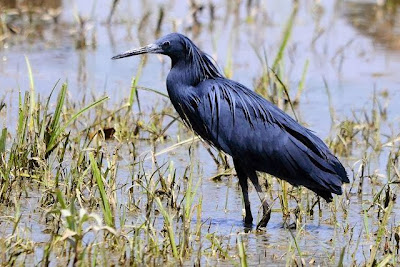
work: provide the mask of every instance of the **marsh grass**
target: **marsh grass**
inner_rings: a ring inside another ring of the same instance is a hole
[[[340,118],[331,101],[330,88],[325,80],[326,95],[329,100],[332,130],[326,141],[331,148],[346,164],[352,183],[345,186],[343,196],[335,196],[333,203],[328,205],[306,189],[293,187],[266,174],[259,175],[270,186],[264,186],[269,202],[273,205],[271,225],[264,231],[243,228],[240,223],[223,222],[224,229],[219,229],[213,219],[205,216],[209,210],[214,209],[204,183],[227,186],[221,214],[231,212],[230,201],[240,194],[232,165],[227,156],[204,145],[208,157],[207,165],[215,165],[216,174],[203,174],[203,168],[195,152],[202,149],[201,140],[182,126],[180,120],[169,104],[160,105],[149,111],[141,109],[140,93],[149,93],[164,99],[167,95],[157,90],[140,85],[141,71],[146,61],[141,62],[128,88],[129,96],[121,101],[122,105],[113,106],[106,103],[107,97],[86,97],[81,101],[69,97],[67,84],[56,84],[47,98],[37,94],[31,64],[26,57],[28,88],[18,93],[16,124],[15,130],[3,124],[0,136],[0,201],[1,217],[0,250],[4,252],[0,258],[1,265],[21,265],[30,263],[46,265],[61,264],[80,266],[111,265],[220,265],[248,266],[267,263],[294,266],[319,265],[357,266],[394,266],[399,264],[400,227],[396,215],[399,209],[396,198],[400,176],[399,168],[400,138],[396,131],[387,131],[392,126],[387,120],[387,103],[390,99],[387,92],[377,92],[372,96],[372,105],[345,118]],[[265,52],[259,59],[264,68],[256,83],[256,90],[294,116],[299,113],[298,106],[306,87],[309,60],[300,63],[304,69],[296,90],[288,86],[285,58],[298,11],[296,3],[282,31],[282,37],[273,60],[269,62]],[[90,44],[95,48],[95,30],[90,41],[85,26],[94,17],[85,18],[76,10],[75,36],[77,49],[87,49]],[[224,71],[228,77],[234,73],[233,47],[229,46]],[[178,152],[185,153],[183,170],[173,160]],[[252,1],[248,1],[248,23],[253,23],[255,19]],[[144,29],[151,13],[145,12],[138,28]],[[10,37],[1,15],[2,39]],[[113,1],[108,24],[112,18],[119,1]],[[12,109],[1,99],[0,112]],[[163,21],[164,9],[160,6],[159,20]],[[385,169],[379,169],[377,161],[383,162]],[[159,24],[155,32],[162,31]]]
[[[32,252],[39,249],[43,252],[39,262],[49,263],[58,258],[75,265],[99,263],[116,264],[160,263],[167,260],[180,265],[189,262],[222,261],[236,265],[247,266],[252,255],[247,252],[247,240],[258,236],[257,231],[231,233],[237,245],[232,245],[230,240],[207,227],[202,216],[203,198],[199,191],[202,181],[197,159],[189,152],[189,164],[184,172],[178,172],[172,162],[159,165],[158,157],[196,143],[198,139],[192,137],[157,151],[158,132],[170,123],[154,115],[142,117],[150,120],[141,122],[140,131],[135,135],[125,135],[121,133],[137,126],[139,120],[126,117],[124,110],[129,111],[128,105],[111,109],[104,108],[104,97],[80,109],[66,100],[68,95],[67,84],[56,87],[42,105],[40,97],[33,103],[29,92],[19,97],[19,114],[16,132],[9,132],[6,127],[1,131],[0,142],[2,183],[1,188],[1,204],[15,211],[14,217],[9,217],[10,231],[2,246],[7,250],[3,263],[16,263],[33,256]],[[272,201],[280,203],[280,209],[274,204],[273,217],[281,213],[286,230],[288,243],[284,259],[288,265],[305,265],[319,260],[308,253],[304,239],[307,232],[307,222],[314,220],[314,211],[318,209],[317,218],[331,226],[338,232],[332,240],[332,246],[338,250],[330,253],[328,262],[340,265],[361,263],[359,251],[361,240],[371,245],[370,249],[364,249],[366,265],[381,265],[398,262],[396,237],[397,225],[390,220],[396,201],[395,185],[400,181],[398,166],[399,149],[396,145],[396,135],[384,141],[379,130],[383,123],[376,117],[381,116],[377,103],[372,110],[355,116],[351,123],[353,129],[362,129],[350,134],[341,130],[328,143],[336,150],[343,146],[343,140],[350,140],[358,145],[347,145],[347,155],[361,153],[366,156],[354,169],[353,183],[343,196],[336,197],[331,207],[321,203],[310,191],[292,187],[286,183],[267,176],[270,185],[266,193]],[[41,195],[36,205],[46,221],[46,236],[48,241],[40,245],[23,234],[24,213],[31,212],[21,207],[21,195]],[[134,155],[127,180],[121,179],[119,149],[131,143],[146,142],[153,147],[150,152]],[[347,218],[352,194],[365,194],[366,183],[370,186],[373,199],[362,203],[363,226],[356,231]],[[381,186],[374,171],[367,168],[378,154],[385,152],[385,147],[391,147],[386,157],[388,162],[385,176],[389,181]],[[109,126],[109,118],[113,118],[116,139],[109,144],[102,135],[89,136],[89,132]],[[88,126],[81,130],[75,122],[84,116]],[[58,97],[52,111],[51,94],[58,92]],[[346,128],[346,120],[337,124],[338,128]],[[364,183],[359,185],[362,189],[353,188],[364,177]],[[346,246],[339,242],[339,238],[347,241]],[[120,198],[129,191],[129,198]],[[29,121],[33,121],[32,132],[29,126]],[[175,124],[181,123],[167,116]],[[375,102],[380,103],[381,99],[376,97]],[[225,178],[232,173],[228,169]],[[379,217],[378,223],[371,218]],[[152,168],[146,167],[150,160]],[[30,108],[31,103],[35,104],[34,109]]]

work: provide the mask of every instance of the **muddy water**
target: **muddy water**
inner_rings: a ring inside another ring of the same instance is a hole
[[[282,32],[293,8],[292,1],[260,1],[259,6],[248,8],[244,2],[237,8],[229,1],[212,1],[212,8],[207,4],[193,17],[189,4],[176,1],[128,1],[122,1],[117,7],[110,27],[106,23],[111,4],[108,0],[91,1],[64,1],[58,6],[53,6],[45,12],[57,16],[57,24],[51,16],[35,16],[33,26],[16,18],[7,21],[15,30],[27,34],[18,34],[9,36],[0,52],[0,82],[1,88],[0,99],[4,96],[9,107],[14,106],[19,88],[26,90],[29,86],[24,54],[29,58],[34,72],[36,90],[43,96],[48,94],[57,80],[68,80],[70,97],[76,99],[89,94],[99,96],[105,93],[110,96],[110,105],[118,106],[129,93],[131,78],[138,70],[140,58],[111,61],[111,56],[128,49],[149,43],[161,35],[174,31],[183,32],[193,39],[201,48],[215,58],[223,70],[232,61],[232,78],[252,88],[264,68],[257,55],[265,52],[271,65],[282,39]],[[371,109],[373,92],[388,92],[387,122],[381,131],[389,133],[399,131],[400,97],[400,26],[398,22],[400,7],[383,8],[371,1],[300,1],[301,3],[285,57],[285,80],[290,86],[290,95],[295,96],[305,62],[309,61],[305,90],[297,111],[301,121],[323,138],[327,138],[331,133],[331,106],[337,118],[353,117],[353,113]],[[223,178],[219,183],[207,179],[216,173],[216,169],[204,148],[200,144],[194,152],[201,164],[202,183],[199,193],[203,198],[203,220],[211,225],[211,230],[228,237],[243,230],[241,218],[242,210],[241,196],[234,179]],[[249,234],[246,239],[250,263],[267,262],[284,263],[287,246],[292,239],[287,230],[282,229],[282,214],[275,211],[265,234]],[[303,250],[321,263],[329,264],[326,254],[335,249],[340,253],[342,237],[338,234],[340,227],[325,223],[331,215],[326,211],[322,218],[315,218],[306,224],[306,233],[299,242]],[[146,60],[139,82],[141,86],[153,88],[166,93],[165,80],[169,66],[168,59],[150,55]],[[361,199],[354,197],[349,211],[357,216],[346,219],[357,235],[362,229]],[[160,162],[173,159],[180,171],[186,167],[188,151],[186,147],[172,154],[160,156]],[[149,111],[156,105],[163,105],[167,101],[150,93],[140,92],[143,111]],[[15,118],[1,114],[0,121],[10,128],[14,127]],[[159,34],[156,29],[160,6],[165,10],[163,21]],[[347,168],[351,166],[358,160],[357,155],[343,161]],[[254,213],[259,203],[256,194],[252,192],[251,197]],[[176,142],[175,129],[171,129],[171,141],[158,149]],[[85,21],[81,28],[76,22],[77,12]],[[85,36],[86,49],[82,49],[82,31]],[[385,166],[378,164],[375,168],[384,173]],[[361,249],[356,257],[362,261],[363,253]],[[41,239],[39,233],[35,238],[39,243]],[[337,244],[331,243],[334,236],[339,236],[335,239]],[[281,208],[276,202],[274,208]],[[359,247],[370,245],[366,242]],[[141,147],[142,152],[149,148]]]

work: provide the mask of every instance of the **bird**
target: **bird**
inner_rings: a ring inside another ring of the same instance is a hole
[[[257,192],[263,208],[263,215],[257,225],[257,229],[267,226],[271,216],[271,209],[262,190],[257,172],[267,173],[277,178],[282,179],[294,186],[303,186],[311,190],[328,202],[333,200],[332,194],[342,195],[342,185],[349,182],[346,170],[336,156],[329,149],[324,142],[310,130],[304,127],[283,111],[263,97],[240,83],[226,78],[220,71],[212,57],[202,51],[194,42],[184,35],[179,33],[170,33],[160,38],[151,44],[116,55],[111,59],[119,59],[142,54],[159,54],[167,56],[171,59],[171,68],[166,79],[166,87],[171,102],[184,123],[207,143],[231,156],[243,196],[245,211],[244,222],[245,226],[253,226],[253,219],[248,191],[248,181],[250,180]]]

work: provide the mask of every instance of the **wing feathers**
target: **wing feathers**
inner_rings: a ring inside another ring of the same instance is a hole
[[[185,109],[184,113],[191,113],[187,116],[194,130],[205,140],[234,157],[247,161],[247,165],[255,170],[267,172],[285,180],[294,185],[302,185],[312,190],[330,202],[332,198],[331,193],[342,194],[341,186],[343,182],[349,182],[345,169],[324,143],[309,130],[299,124],[289,116],[265,99],[238,83],[222,78],[216,78],[212,80],[207,80],[190,90],[200,100],[197,108],[191,106]]]

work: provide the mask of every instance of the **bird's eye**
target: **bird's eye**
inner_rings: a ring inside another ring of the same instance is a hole
[[[164,49],[169,47],[170,46],[170,42],[168,41],[166,41],[162,43],[162,48],[164,48]]]

